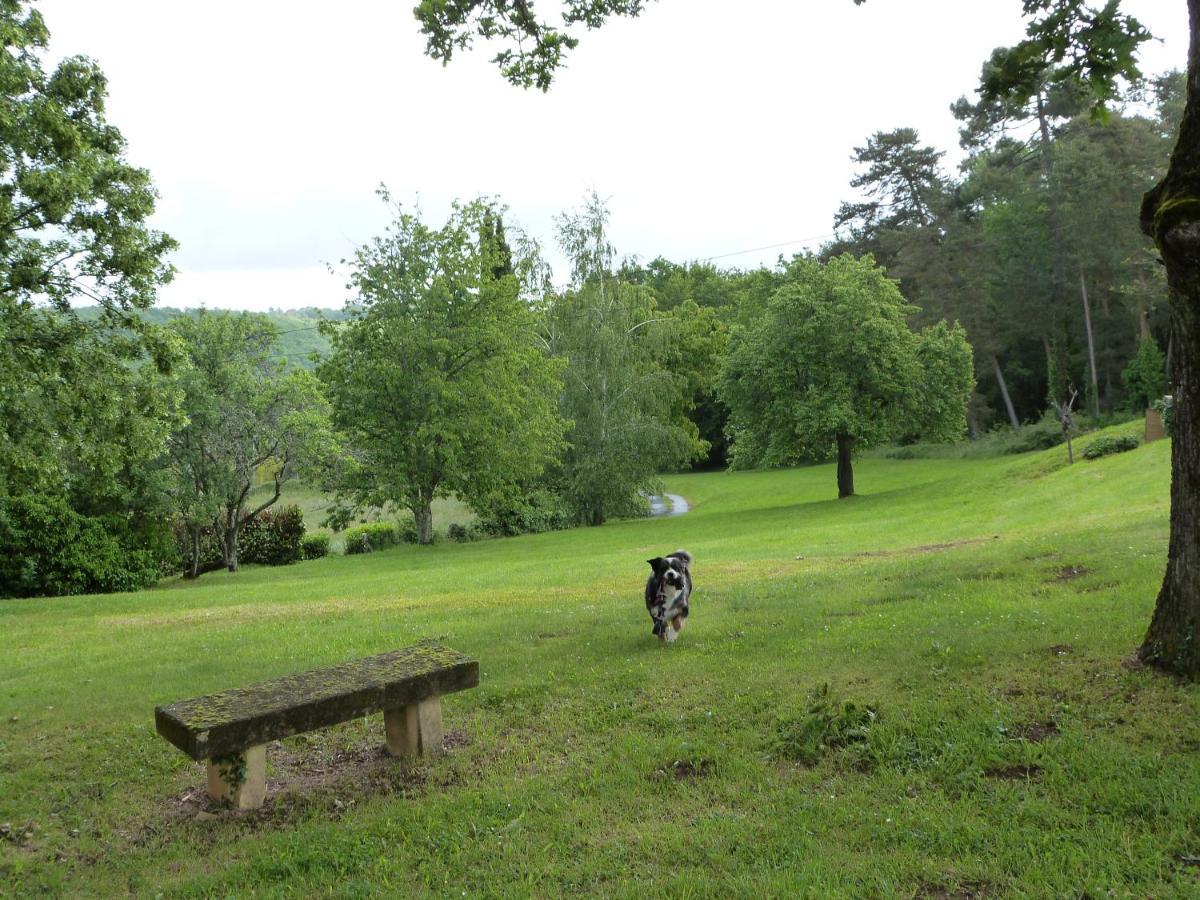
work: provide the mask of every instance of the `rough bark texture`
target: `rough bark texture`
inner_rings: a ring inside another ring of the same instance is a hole
[[[236,572],[238,568],[238,552],[237,541],[241,523],[238,518],[236,510],[228,516],[223,536],[223,547],[224,563],[229,572]]]
[[[433,530],[431,500],[424,500],[414,513],[418,534],[418,543],[422,545],[428,545],[433,543]]]
[[[429,640],[404,649],[327,668],[297,674],[245,688],[226,691],[155,708],[157,732],[194,759],[236,754],[245,748],[388,709],[400,707],[478,685],[479,677],[478,661]]]
[[[1143,661],[1195,681],[1200,680],[1200,636],[1196,635],[1200,617],[1200,434],[1197,429],[1200,408],[1200,0],[1188,0],[1191,43],[1188,62],[1187,101],[1179,136],[1165,180],[1144,198],[1141,217],[1143,229],[1155,239],[1166,267],[1169,288],[1172,341],[1171,377],[1175,399],[1173,426],[1170,534],[1167,567],[1152,620],[1138,655]]]
[[[852,439],[845,435],[837,435],[837,442],[838,453],[837,462],[837,475],[839,499],[852,496],[854,492],[852,464]]]

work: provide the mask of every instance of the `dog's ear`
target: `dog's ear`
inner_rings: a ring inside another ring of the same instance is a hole
[[[647,560],[647,561],[652,568],[656,573],[661,572],[669,566],[667,562],[662,556]]]

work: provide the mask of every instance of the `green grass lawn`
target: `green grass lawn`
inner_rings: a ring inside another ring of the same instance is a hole
[[[778,472],[688,475],[666,480],[694,506],[686,516],[464,545],[446,544],[210,575],[136,594],[0,602],[5,651],[0,673],[0,892],[116,895],[560,896],[578,892],[629,897],[1200,896],[1200,690],[1127,665],[1149,619],[1166,556],[1169,449],[1166,442],[1067,468],[1064,449],[1006,459],[866,460],[855,467],[860,496],[837,502],[831,465]],[[380,756],[381,716],[269,746],[270,796],[257,813],[210,812],[202,798],[203,770],[154,733],[154,705],[391,649],[430,636],[481,660],[481,686],[444,700],[449,752],[407,767]],[[695,554],[693,615],[678,644],[655,642],[640,596],[649,558],[680,547]]]

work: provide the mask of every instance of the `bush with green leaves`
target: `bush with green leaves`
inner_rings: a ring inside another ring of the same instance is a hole
[[[299,506],[292,504],[276,510],[268,509],[260,513],[249,523],[242,527],[239,538],[240,542],[239,557],[243,562],[270,565],[287,565],[304,558],[302,544],[305,534],[303,513]]]
[[[567,529],[576,524],[575,510],[562,496],[548,489],[535,489],[522,494],[493,498],[487,503],[477,508],[478,526],[483,533],[494,536],[511,536]]]
[[[1129,393],[1130,408],[1137,413],[1150,407],[1154,402],[1164,394],[1167,388],[1167,379],[1165,369],[1165,358],[1153,337],[1148,335],[1140,340],[1137,351],[1122,373],[1122,378]]]
[[[120,515],[104,517],[88,516],[75,511],[65,499],[28,496],[10,498],[0,514],[0,585],[0,597],[15,597],[132,591],[150,586],[179,564],[167,524],[133,533]]]
[[[301,548],[303,559],[308,560],[317,559],[329,555],[331,539],[329,533],[320,533],[305,536],[301,542]]]
[[[1018,431],[1009,436],[1005,433],[1004,452],[1008,454],[1016,454],[1049,449],[1063,443],[1065,439],[1061,424],[1051,412],[1047,412],[1040,421],[1022,426]]]
[[[399,543],[414,544],[420,543],[420,536],[418,524],[413,516],[409,515],[402,515],[396,523],[396,529]],[[436,534],[430,536],[431,544],[436,538]]]
[[[477,541],[483,539],[486,535],[476,522],[464,525],[459,523],[452,523],[447,527],[446,536],[448,540],[461,543],[467,543]]]
[[[1086,459],[1096,459],[1108,455],[1137,449],[1140,443],[1136,435],[1106,435],[1098,438],[1091,442],[1082,452],[1082,456]]]
[[[357,525],[346,530],[344,539],[345,553],[349,555],[368,553],[396,546],[400,543],[400,534],[396,525],[389,522],[374,522]]]

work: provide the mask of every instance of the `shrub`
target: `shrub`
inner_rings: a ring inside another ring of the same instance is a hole
[[[16,597],[129,591],[151,586],[176,564],[168,525],[146,524],[141,530],[130,527],[122,516],[102,517],[85,515],[75,511],[64,497],[27,496],[11,498],[0,512],[0,547],[0,596]]]
[[[1101,436],[1090,443],[1082,452],[1082,456],[1086,459],[1096,459],[1104,456],[1136,449],[1141,443],[1135,435],[1123,435],[1121,436]]]
[[[494,499],[477,510],[479,516],[478,527],[481,532],[495,536],[511,536],[565,529],[574,525],[574,513],[564,499],[554,492],[544,489],[537,489],[526,494]]]
[[[1049,449],[1065,442],[1061,424],[1052,413],[1047,412],[1040,421],[1023,426],[1004,441],[1004,453],[1015,454]]]
[[[329,554],[330,546],[330,536],[327,532],[318,534],[306,535],[301,542],[302,555],[305,560],[310,560],[324,557]]]
[[[419,534],[416,522],[411,516],[406,516],[399,519],[397,523],[397,528],[398,538],[401,543],[416,544],[419,542]]]
[[[367,553],[395,546],[400,542],[400,536],[396,525],[388,522],[375,522],[357,525],[346,530],[345,535],[345,551],[346,555]]]
[[[268,509],[260,513],[249,523],[243,526],[239,534],[238,557],[241,562],[269,565],[284,565],[296,562],[303,558],[302,542],[305,534],[302,509],[294,504],[275,510]]]
[[[483,539],[486,536],[480,527],[475,523],[464,525],[457,523],[451,523],[447,529],[447,538],[452,541],[463,543],[471,542]]]
[[[1162,396],[1168,385],[1165,370],[1165,359],[1154,338],[1147,336],[1140,340],[1136,353],[1121,375],[1129,394],[1129,399],[1132,411],[1139,412],[1151,406],[1155,399]]]
[[[223,549],[213,526],[204,526],[200,531],[199,558],[199,571],[205,571],[219,565],[223,558]],[[181,568],[186,572],[190,563],[192,550],[190,528],[182,521],[177,521],[174,526],[174,537]]]

